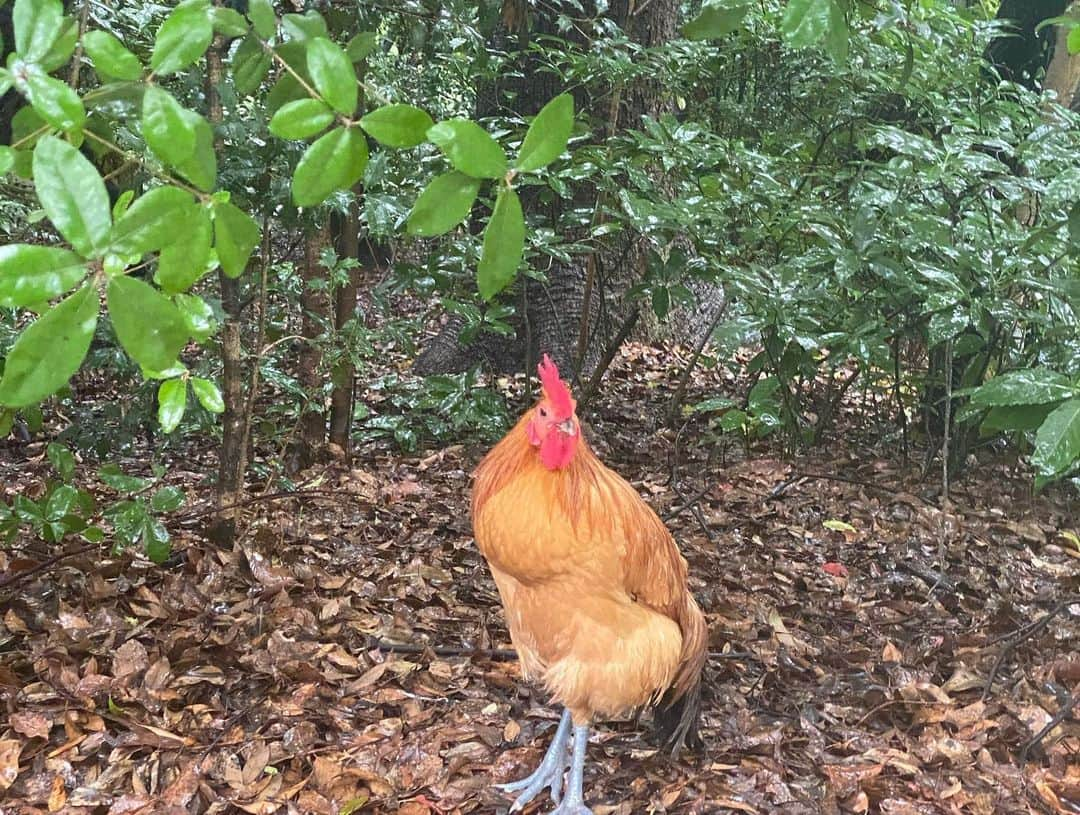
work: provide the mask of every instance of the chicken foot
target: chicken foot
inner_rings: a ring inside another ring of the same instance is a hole
[[[588,724],[574,725],[573,734],[572,761],[564,799],[550,815],[592,815],[592,811],[585,805],[583,797],[583,777],[588,737]]]
[[[549,787],[552,800],[555,804],[559,804],[562,794],[564,775],[568,765],[569,736],[571,727],[571,715],[569,710],[564,710],[555,734],[545,755],[537,769],[530,775],[518,781],[497,785],[497,789],[506,792],[521,792],[510,809],[511,813],[520,811],[544,789]]]

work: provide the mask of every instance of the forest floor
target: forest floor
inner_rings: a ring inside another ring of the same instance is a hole
[[[171,461],[165,480],[186,489],[194,502],[170,524],[176,556],[161,568],[134,554],[111,558],[103,548],[51,561],[57,550],[29,540],[0,551],[0,807],[6,813],[400,813],[505,813],[510,800],[491,784],[520,777],[537,764],[558,716],[541,693],[520,682],[492,580],[471,539],[468,504],[471,471],[485,447],[469,442],[407,456],[380,444],[363,448],[351,468],[335,463],[305,474],[297,495],[250,503],[236,547],[218,548],[203,536],[212,450]],[[854,401],[844,409],[837,434],[812,455],[785,459],[772,440],[723,451],[698,419],[677,436],[660,422],[678,373],[669,353],[629,344],[615,362],[586,430],[604,460],[633,482],[674,531],[691,565],[692,583],[712,632],[702,752],[672,759],[654,750],[644,727],[630,720],[600,724],[591,741],[585,793],[595,815],[642,813],[972,813],[1080,813],[1080,721],[1060,713],[1080,695],[1080,605],[1059,602],[1080,592],[1080,527],[1061,490],[1033,498],[1027,474],[986,447],[943,503],[938,469],[921,478],[919,456],[905,466],[895,436]],[[0,445],[0,494],[7,500],[46,477],[43,443]],[[690,401],[742,392],[715,369],[697,374]]]

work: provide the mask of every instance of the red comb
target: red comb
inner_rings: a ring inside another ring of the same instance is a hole
[[[557,367],[547,354],[544,354],[541,361],[538,365],[538,372],[545,395],[560,419],[568,418],[573,415],[575,409],[569,388],[561,379]]]

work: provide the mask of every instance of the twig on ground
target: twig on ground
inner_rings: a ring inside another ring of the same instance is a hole
[[[1019,759],[1021,764],[1026,763],[1029,751],[1039,745],[1046,736],[1055,728],[1061,724],[1070,716],[1080,699],[1080,685],[1077,685],[1072,691],[1065,694],[1059,699],[1060,707],[1057,713],[1048,721],[1046,725],[1025,744],[1021,751]]]
[[[1037,634],[1047,627],[1051,620],[1067,607],[1080,602],[1080,595],[1072,595],[1061,600],[1049,611],[1038,619],[1028,623],[1011,633],[987,642],[988,647],[1003,641],[1006,642],[995,660],[988,677],[981,699],[985,701],[991,692],[993,684],[1002,665],[1007,657],[1016,650],[1023,641]]]

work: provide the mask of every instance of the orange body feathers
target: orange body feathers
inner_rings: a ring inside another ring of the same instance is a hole
[[[541,365],[546,396],[494,447],[477,468],[472,507],[475,538],[491,569],[505,608],[508,626],[526,676],[540,681],[579,723],[657,702],[679,711],[665,735],[678,742],[693,734],[698,689],[708,643],[704,618],[687,587],[687,565],[666,527],[627,481],[603,465],[582,439],[568,392],[551,400],[550,372]],[[556,468],[543,454],[546,448],[556,449],[550,434],[560,434],[558,451],[571,450]]]

